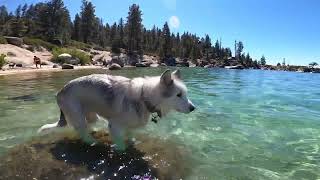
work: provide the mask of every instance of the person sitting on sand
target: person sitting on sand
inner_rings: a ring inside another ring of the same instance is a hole
[[[36,56],[34,56],[34,62],[36,66],[37,69],[38,67],[38,63],[40,66],[41,69],[41,59]]]

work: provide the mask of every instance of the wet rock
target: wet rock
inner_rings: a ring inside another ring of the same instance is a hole
[[[23,39],[18,37],[14,37],[4,36],[4,37],[8,43],[13,45],[21,47],[23,44]]]
[[[149,67],[151,65],[146,63],[141,62],[143,63],[136,63],[136,65],[134,66],[139,67]]]
[[[179,146],[172,142],[162,140],[158,138],[151,138],[145,135],[137,135],[136,138],[141,142],[130,146],[123,152],[117,152],[110,146],[111,142],[108,134],[102,131],[98,132],[94,132],[93,136],[101,143],[94,146],[86,145],[73,134],[60,134],[56,136],[52,135],[35,139],[27,144],[20,145],[12,149],[6,156],[0,157],[0,179],[78,179],[91,177],[94,179],[143,179],[144,177],[150,179],[179,179],[184,178],[192,171],[192,165],[190,157],[190,152],[186,151],[187,147]]]
[[[74,66],[70,64],[63,64],[62,67],[62,69],[74,69]]]
[[[55,64],[51,67],[53,68],[57,68],[60,67],[56,64]]]
[[[121,68],[122,67],[118,64],[114,63],[110,65],[108,69],[111,70],[120,70]]]
[[[11,62],[8,64],[9,68],[14,68],[14,67],[16,64],[12,62]]]
[[[17,62],[16,67],[23,67],[23,64],[19,63],[18,64]]]

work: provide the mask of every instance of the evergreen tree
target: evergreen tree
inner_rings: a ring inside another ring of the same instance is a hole
[[[16,8],[15,13],[15,17],[18,19],[20,19],[21,15],[21,5],[20,5]]]
[[[21,17],[25,18],[28,7],[27,3],[26,5],[25,3],[21,10]]]
[[[125,48],[124,33],[124,25],[123,18],[120,18],[118,26],[119,40],[120,42],[119,43],[121,48]]]
[[[109,24],[107,23],[106,22],[105,29],[106,42],[106,46],[111,46],[112,42],[110,39],[110,35],[111,29]]]
[[[142,13],[138,5],[134,4],[133,5],[129,7],[129,10],[127,20],[127,38],[128,42],[127,47],[128,55],[130,56],[136,53],[137,53],[140,55],[144,54],[143,53],[142,46],[141,42],[142,44]]]
[[[73,24],[73,33],[72,37],[73,39],[78,41],[82,41],[81,32],[81,19],[78,13],[77,15],[76,13],[75,18]]]
[[[161,40],[161,45],[162,43],[161,47],[163,55],[162,58],[170,58],[172,55],[172,51],[171,36],[170,29],[167,22],[166,22],[163,27],[162,31]]]
[[[214,47],[214,50],[215,54],[214,58],[219,58],[221,57],[220,53],[221,54],[220,50],[221,52],[220,48],[220,44],[218,40],[217,39]]]
[[[266,64],[266,58],[263,56],[265,55],[263,55],[260,60],[262,66],[265,66]]]
[[[82,1],[81,14],[81,34],[82,38],[85,43],[88,43],[93,41],[93,31],[92,31],[95,27],[94,28],[96,18],[95,17],[95,8],[92,3],[92,2],[85,0]]]
[[[49,41],[50,40],[52,40],[56,38],[62,39],[66,41],[66,40],[70,38],[71,30],[70,26],[71,22],[69,12],[64,5],[63,0],[52,0],[47,3],[47,15],[46,19],[47,23],[45,28],[46,28]]]
[[[236,56],[237,57],[239,58],[241,55],[244,48],[244,46],[242,42],[243,41],[240,41],[237,43]]]
[[[206,59],[209,60],[209,53],[211,46],[211,40],[209,36],[210,35],[206,35],[203,43],[203,49],[204,47],[203,51],[206,56]]]

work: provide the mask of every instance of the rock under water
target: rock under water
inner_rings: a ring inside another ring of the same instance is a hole
[[[88,145],[84,143],[74,135],[61,134],[53,138],[48,136],[37,138],[28,143],[20,145],[14,148],[4,156],[0,157],[0,179],[79,179],[83,178],[98,179],[178,179],[186,177],[191,170],[188,148],[176,144],[171,142],[162,140],[158,138],[151,138],[144,135],[137,136],[140,142],[128,147],[125,152],[116,152],[110,146],[110,139],[107,133],[98,131],[92,135],[99,140],[100,144],[93,146]]]

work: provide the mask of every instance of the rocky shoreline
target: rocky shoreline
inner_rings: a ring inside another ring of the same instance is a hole
[[[46,71],[58,71],[63,69],[104,68],[111,70],[118,70],[124,67],[156,67],[163,66],[186,67],[218,68],[233,69],[255,69],[268,70],[287,71],[311,73],[320,73],[320,67],[279,65],[277,66],[270,65],[252,64],[249,66],[240,62],[236,57],[230,57],[226,59],[209,59],[211,60],[201,59],[193,60],[186,58],[183,59],[171,57],[171,58],[160,59],[160,57],[151,55],[146,55],[140,56],[136,54],[128,56],[122,48],[121,53],[114,53],[101,49],[97,49],[93,48],[84,50],[76,49],[86,54],[91,60],[86,64],[79,65],[80,59],[69,54],[65,53],[59,55],[58,57],[61,62],[57,64],[52,62],[53,54],[45,48],[41,47],[36,51],[29,51],[31,45],[23,44],[23,39],[14,37],[10,37],[8,40],[9,44],[0,44],[0,54],[5,54],[7,63],[0,72],[1,75],[13,74],[23,72]],[[40,57],[43,68],[41,70],[36,68],[32,61],[34,56]]]

